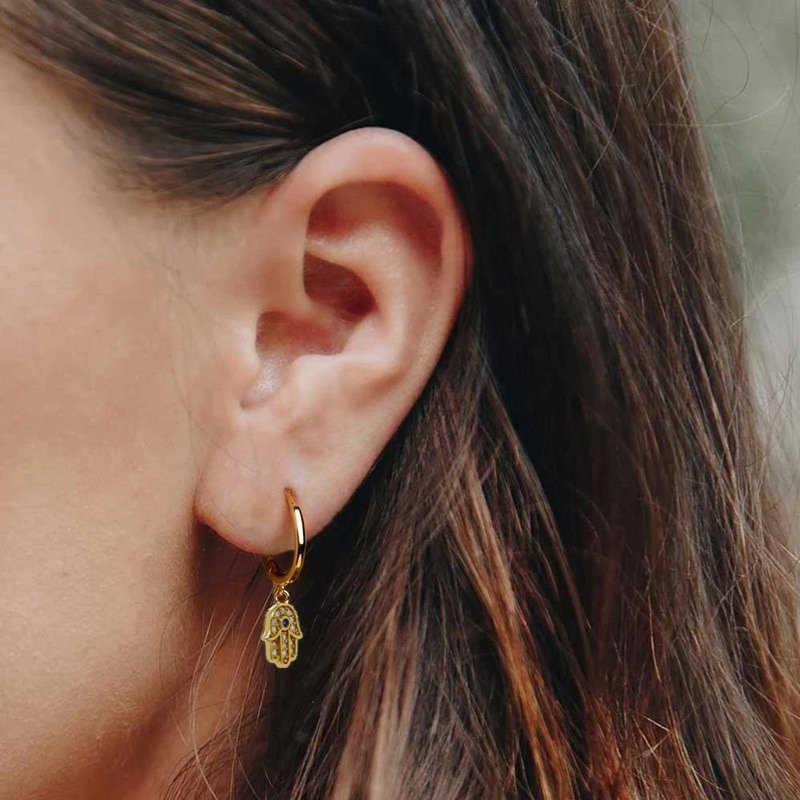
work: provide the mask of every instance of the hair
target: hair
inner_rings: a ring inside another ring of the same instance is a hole
[[[313,544],[300,608],[309,628],[296,667],[276,675],[245,722],[244,756],[232,755],[233,797],[417,799],[566,798],[786,798],[800,795],[800,657],[794,565],[784,519],[768,488],[769,470],[751,397],[740,302],[732,274],[733,249],[727,241],[689,86],[678,12],[672,0],[271,0],[20,0],[0,3],[0,29],[17,54],[53,77],[105,134],[123,185],[162,200],[217,205],[280,181],[311,148],[346,130],[374,124],[402,131],[424,146],[445,169],[465,213],[474,250],[474,275],[444,353],[420,398],[347,506]],[[167,793],[174,798],[200,797],[189,764]]]

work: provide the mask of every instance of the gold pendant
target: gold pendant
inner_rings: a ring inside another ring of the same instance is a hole
[[[264,622],[264,629],[260,638],[264,642],[267,661],[280,668],[286,668],[297,658],[298,650],[298,640],[303,637],[296,609],[288,601],[288,595],[284,590],[279,598],[266,612]]]

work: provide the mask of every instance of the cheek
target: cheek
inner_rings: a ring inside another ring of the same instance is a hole
[[[190,441],[190,415],[185,407],[178,379],[184,368],[171,293],[157,267],[142,264],[102,226],[102,216],[91,208],[64,209],[56,221],[20,200],[12,215],[0,209],[0,607],[0,776],[42,775],[41,754],[61,752],[73,762],[86,758],[150,716],[180,676],[175,659],[185,645],[179,631],[192,629],[191,506],[194,472]],[[22,796],[21,786],[13,793],[0,777],[0,796]]]

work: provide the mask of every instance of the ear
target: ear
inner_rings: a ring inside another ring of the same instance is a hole
[[[273,554],[293,547],[283,489],[290,486],[302,511],[309,538],[321,530],[348,501],[415,402],[433,372],[451,330],[467,284],[472,250],[460,209],[442,168],[422,146],[403,134],[384,128],[363,128],[334,137],[307,154],[286,178],[263,196],[249,218],[253,279],[243,282],[236,269],[230,270],[230,285],[255,287],[243,302],[228,304],[232,327],[242,334],[228,346],[226,376],[232,403],[217,402],[216,444],[210,449],[196,493],[196,516],[241,550]]]

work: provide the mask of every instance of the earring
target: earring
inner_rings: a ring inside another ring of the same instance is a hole
[[[268,575],[274,584],[275,602],[266,612],[264,620],[264,629],[260,638],[264,643],[267,661],[280,668],[286,668],[297,658],[298,640],[303,637],[296,609],[290,603],[286,586],[299,578],[304,565],[306,537],[303,517],[291,491],[287,487],[284,491],[295,533],[295,543],[292,564],[283,574],[272,556],[264,556],[264,564]]]

